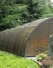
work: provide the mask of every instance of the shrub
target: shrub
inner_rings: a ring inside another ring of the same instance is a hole
[[[47,54],[42,53],[36,56],[38,61],[42,61],[47,55]]]

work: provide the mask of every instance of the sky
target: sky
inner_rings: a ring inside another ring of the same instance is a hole
[[[50,1],[53,2],[53,0]]]

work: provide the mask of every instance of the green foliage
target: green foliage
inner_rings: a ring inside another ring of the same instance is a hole
[[[21,3],[21,4],[25,3],[25,0],[17,0],[16,3]]]
[[[10,15],[14,14],[18,14],[24,12],[22,11],[26,11],[26,7],[28,6],[21,4],[15,4],[12,6],[10,5],[6,6],[8,5],[3,6],[2,12],[3,11],[2,13],[6,15],[9,15],[12,14]]]
[[[26,58],[21,57],[8,53],[0,51],[0,68],[40,68],[40,66],[36,63],[33,62],[33,61],[25,59]]]
[[[41,14],[41,8],[39,8],[39,3],[37,1],[33,0],[28,0],[30,1],[27,0],[27,11],[25,11],[22,13],[22,17],[21,18],[22,24],[33,21],[39,18]]]
[[[30,3],[28,5],[28,9],[30,16],[28,16],[32,19],[29,20],[33,20],[31,21],[38,19],[40,17],[41,13],[41,9],[39,7],[39,3],[34,1],[35,0],[30,0]]]
[[[3,2],[7,5],[12,5],[17,2],[15,1],[17,0],[3,0],[6,2]]]
[[[15,26],[24,24],[35,20],[41,18],[49,17],[53,17],[53,8],[51,8],[50,4],[50,0],[0,0],[0,30],[3,30],[8,28],[15,27]]]
[[[53,13],[49,13],[51,14],[45,14],[40,17],[41,18],[52,17],[53,17]]]
[[[51,13],[51,9],[50,5],[45,6],[47,5],[43,6],[43,9],[42,14],[50,14]]]
[[[3,21],[7,28],[8,25],[10,28],[15,26],[19,24],[18,22],[20,15],[21,14],[12,14],[14,15],[9,15],[4,18]]]
[[[1,22],[0,26],[0,30],[1,30],[14,27],[22,23],[23,22],[22,15],[23,12],[27,12],[27,5],[19,4],[20,5],[16,4],[13,4],[15,5],[10,6],[12,5],[7,5],[9,6],[6,5],[2,7],[2,11],[1,16],[2,17],[0,21]]]
[[[47,54],[42,53],[38,55],[36,55],[36,57],[38,61],[42,61],[47,55]]]
[[[39,0],[39,4],[42,9],[41,13],[42,11],[41,15],[41,18],[52,17],[53,16],[53,12],[50,4],[50,0]]]

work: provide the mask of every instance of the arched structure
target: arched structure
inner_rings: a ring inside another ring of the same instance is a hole
[[[21,56],[34,56],[39,53],[41,52],[45,52],[43,51],[47,50],[48,43],[50,34],[52,34],[53,32],[53,18],[47,18],[43,19],[40,19],[30,23],[22,25],[23,26],[19,26],[11,29],[8,29],[4,31],[0,32],[0,50],[8,51],[9,52],[14,53]]]

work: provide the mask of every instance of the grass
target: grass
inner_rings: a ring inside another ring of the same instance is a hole
[[[40,68],[38,64],[33,62],[33,61],[26,59],[22,57],[17,56],[6,52],[0,51],[0,68]]]

